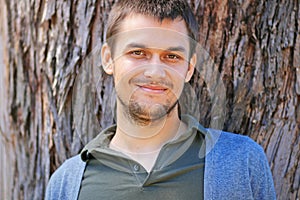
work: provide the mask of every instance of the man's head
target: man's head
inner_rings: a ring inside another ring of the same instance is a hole
[[[103,67],[106,72],[114,76],[114,81],[118,99],[118,108],[122,108],[122,112],[126,112],[125,115],[142,124],[148,124],[172,113],[178,115],[174,111],[183,89],[184,83],[189,81],[194,71],[196,60],[196,56],[191,49],[195,43],[196,33],[194,22],[196,23],[190,9],[185,1],[176,0],[166,1],[153,1],[149,0],[137,1],[120,0],[114,7],[110,17],[107,35],[108,41],[103,45],[101,54]]]
[[[186,0],[120,0],[116,3],[115,3],[110,13],[107,25],[106,40],[113,52],[114,46],[114,41],[112,37],[120,32],[121,25],[125,18],[132,14],[140,14],[146,16],[150,16],[155,18],[160,21],[162,21],[165,19],[169,19],[174,20],[178,18],[184,21],[186,25],[188,31],[188,35],[191,40],[190,45],[190,55],[192,55],[195,49],[195,45],[198,40],[198,24],[193,13]]]

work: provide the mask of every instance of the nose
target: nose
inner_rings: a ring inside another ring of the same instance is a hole
[[[144,75],[145,77],[150,78],[154,78],[152,79],[159,78],[165,78],[166,74],[164,65],[161,61],[159,57],[160,56],[152,56],[151,61],[150,59],[149,65],[145,68]]]

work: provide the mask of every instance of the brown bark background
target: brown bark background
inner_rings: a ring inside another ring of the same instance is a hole
[[[99,57],[97,53],[103,41],[104,28],[113,0],[91,0],[87,1],[71,0],[0,0],[0,72],[0,152],[1,182],[0,199],[43,199],[46,185],[52,172],[67,158],[78,153],[84,145],[102,129],[113,122],[111,95],[113,86],[111,77],[106,76],[101,70]],[[242,1],[232,0],[189,0],[200,24],[200,43],[209,53],[215,64],[213,70],[218,73],[226,89],[226,114],[224,130],[230,131],[250,136],[264,147],[272,170],[278,199],[299,199],[300,195],[300,77],[300,37],[299,33],[300,15],[300,0],[281,1],[277,0],[246,0]],[[198,108],[201,116],[200,122],[206,126],[210,125],[212,104],[207,85],[200,74],[196,73],[191,83],[201,103]]]

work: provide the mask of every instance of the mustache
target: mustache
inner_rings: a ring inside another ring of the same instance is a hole
[[[173,83],[167,80],[162,79],[158,80],[147,79],[141,78],[133,78],[130,82],[130,83],[135,84],[152,85],[156,85],[165,87],[173,89],[172,88],[174,87]]]

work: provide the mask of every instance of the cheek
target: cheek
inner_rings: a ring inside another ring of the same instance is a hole
[[[115,63],[114,68],[114,73],[113,71],[114,77],[114,81],[115,87],[118,91],[119,94],[122,94],[126,96],[130,95],[125,93],[132,93],[132,90],[135,89],[131,87],[130,82],[131,78],[136,76],[137,72],[137,67],[135,67],[133,63],[127,60],[119,58]]]
[[[173,89],[173,94],[178,98],[180,97],[184,87],[185,81],[185,77],[186,73],[185,71],[181,71],[174,74],[173,73],[172,80],[174,86]]]
[[[188,66],[183,66],[177,70],[177,74],[181,80],[182,79],[184,81],[187,75],[188,71]]]
[[[113,74],[114,74],[115,81],[118,80],[128,77],[132,74],[136,73],[140,65],[127,59],[121,59],[121,58],[116,61],[115,60],[114,66],[114,70]]]
[[[172,79],[174,84],[178,84],[177,85],[182,83],[183,85],[186,76],[187,74],[187,67],[183,66],[179,66],[181,67],[171,68],[171,70],[168,70],[169,74]]]

